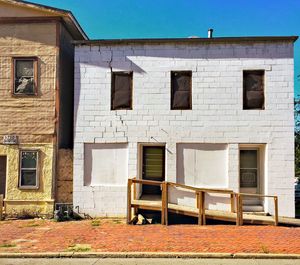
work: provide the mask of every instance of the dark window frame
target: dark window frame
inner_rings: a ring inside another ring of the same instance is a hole
[[[263,69],[258,69],[254,70],[243,70],[243,110],[265,110],[265,70]],[[245,76],[248,74],[252,74],[257,74],[262,75],[262,79],[263,91],[262,89],[263,95],[263,100],[262,107],[260,108],[253,108],[247,107],[246,102],[246,95]]]
[[[38,57],[32,56],[30,57],[12,57],[12,61],[11,66],[12,64],[11,75],[11,83],[12,81],[11,91],[12,95],[16,97],[34,97],[38,95]],[[18,60],[22,61],[33,61],[33,68],[34,88],[34,92],[32,93],[16,93],[15,89],[16,67],[16,63]]]
[[[111,110],[132,110],[133,108],[133,71],[114,71],[116,72],[112,72],[111,77]],[[115,91],[115,77],[116,75],[120,75],[129,76],[130,78],[130,102],[129,107],[123,108],[114,108],[113,105],[113,95]]]
[[[171,81],[171,91],[170,108],[172,110],[192,110],[192,71],[190,70],[185,70],[183,71],[171,71],[171,77],[170,75]],[[190,78],[189,98],[189,106],[185,108],[177,107],[179,108],[173,107],[174,96],[174,92],[173,77],[175,74],[185,74],[189,76]]]
[[[39,150],[33,149],[34,150],[27,149],[23,149],[19,151],[19,185],[19,189],[26,190],[35,190],[39,189],[39,154]],[[22,185],[21,181],[22,175],[22,169],[26,169],[29,170],[32,168],[22,168],[22,153],[24,152],[32,152],[36,153],[37,158],[36,163],[36,168],[33,170],[36,170],[36,185]]]

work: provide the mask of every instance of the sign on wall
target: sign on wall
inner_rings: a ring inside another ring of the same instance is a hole
[[[18,136],[14,135],[4,135],[3,138],[3,144],[10,145],[14,145],[18,144]]]

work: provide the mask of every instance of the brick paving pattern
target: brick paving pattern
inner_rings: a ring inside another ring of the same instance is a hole
[[[300,254],[300,228],[265,226],[247,226],[237,227],[233,225],[209,225],[205,226],[189,225],[171,225],[167,227],[160,225],[130,226],[125,224],[123,220],[102,219],[96,222],[90,220],[66,222],[59,223],[47,220],[29,220],[7,221],[0,222],[0,252],[55,252],[70,251],[75,245],[79,245],[79,251],[114,252],[204,252],[227,253],[267,253]],[[90,249],[80,249],[80,246],[90,246]]]

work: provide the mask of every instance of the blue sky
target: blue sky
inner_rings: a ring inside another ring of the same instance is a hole
[[[33,2],[71,10],[91,39],[120,38],[140,38],[163,37],[187,37],[192,35],[196,35],[202,37],[207,37],[207,28],[214,28],[214,36],[222,37],[231,36],[255,36],[300,35],[300,0],[253,0],[249,1],[235,0],[122,0],[30,0]],[[296,78],[300,73],[300,39],[295,43],[295,95],[300,94],[300,77]]]

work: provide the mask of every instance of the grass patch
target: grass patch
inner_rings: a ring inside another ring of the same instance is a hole
[[[2,244],[1,243],[0,248],[12,248],[18,246],[16,244],[6,243]]]
[[[35,222],[30,222],[26,224],[22,227],[37,227],[41,225]]]
[[[263,253],[267,254],[271,253],[270,252],[267,246],[263,245],[261,247]]]
[[[112,219],[112,221],[111,219],[112,223],[117,224],[121,224],[124,222],[120,219]]]
[[[91,246],[87,244],[73,244],[69,246],[67,250],[67,251],[78,252],[87,252],[91,251]]]
[[[101,225],[101,221],[99,220],[92,220],[91,225],[94,227],[100,226]]]

